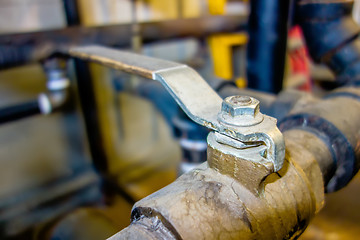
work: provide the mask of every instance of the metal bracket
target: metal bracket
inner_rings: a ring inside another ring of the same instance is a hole
[[[187,115],[195,122],[206,127],[243,143],[250,145],[256,142],[260,142],[266,146],[267,151],[264,155],[265,160],[273,164],[274,171],[280,170],[283,164],[285,153],[285,146],[282,134],[276,126],[276,119],[264,115],[263,121],[257,125],[242,127],[225,124],[218,120],[218,114],[221,110],[223,100],[196,71],[186,65],[131,53],[104,47],[96,46],[88,46],[86,47],[77,47],[70,49],[69,54],[80,59],[96,62],[111,68],[138,75],[143,77],[160,81],[172,96]]]

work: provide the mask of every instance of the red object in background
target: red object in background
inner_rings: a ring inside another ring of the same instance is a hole
[[[310,76],[310,72],[309,57],[307,48],[305,44],[304,45],[303,34],[301,28],[298,26],[293,26],[295,27],[291,28],[288,34],[289,41],[292,41],[299,44],[293,44],[296,45],[294,49],[290,49],[289,53],[290,69],[291,75],[301,74],[301,75],[305,76],[306,80],[306,82],[299,87],[297,88],[300,90],[307,91],[311,91],[312,87],[311,79]]]

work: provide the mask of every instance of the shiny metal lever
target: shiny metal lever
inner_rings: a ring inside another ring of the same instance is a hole
[[[229,124],[218,118],[221,113],[223,100],[196,71],[186,65],[145,56],[104,47],[96,46],[88,46],[84,47],[76,47],[69,50],[69,55],[85,60],[92,61],[107,66],[111,68],[138,75],[143,77],[160,81],[187,115],[195,122],[226,136],[233,140],[227,142],[242,146],[251,146],[255,143],[260,143],[266,146],[266,152],[263,156],[265,161],[272,163],[274,172],[280,170],[283,164],[285,153],[285,146],[283,137],[276,125],[276,119],[264,115],[262,121],[254,125],[248,126],[240,126],[236,124]]]

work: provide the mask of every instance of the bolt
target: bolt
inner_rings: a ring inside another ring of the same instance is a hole
[[[231,96],[224,99],[224,100],[222,104],[222,108],[221,112],[224,114],[228,114],[232,116],[232,117],[245,116],[251,116],[255,118],[256,116],[259,112],[259,101],[256,99],[246,96]]]
[[[230,97],[229,102],[230,102],[235,105],[242,106],[246,106],[250,104],[251,104],[252,101],[250,97],[246,96],[232,96],[234,97]]]

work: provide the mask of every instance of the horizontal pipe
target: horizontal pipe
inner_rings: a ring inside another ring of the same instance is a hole
[[[131,45],[132,28],[131,24],[94,27],[89,27],[77,26],[56,30],[15,34],[0,35],[0,69],[8,68],[32,62],[36,62],[44,59],[57,52],[67,52],[68,48],[74,46],[95,44],[104,46],[127,47]],[[243,28],[247,19],[247,15],[233,15],[231,16],[214,16],[190,19],[166,20],[168,21],[140,23],[140,33],[144,43],[155,41],[184,37],[205,37],[213,33],[224,32],[233,32]]]
[[[63,91],[55,91],[47,93],[43,93],[39,94],[38,99],[29,102],[23,103],[17,105],[6,107],[0,109],[0,125],[3,124],[15,121],[34,116],[40,114],[47,115],[57,110],[63,106],[66,102],[68,100],[69,94],[65,88]]]
[[[24,118],[39,114],[41,113],[37,99],[29,102],[23,103],[17,105],[6,107],[0,109],[0,124],[2,124],[18,120]]]
[[[43,114],[45,115],[49,114],[63,106],[68,101],[70,92],[69,91],[70,82],[65,73],[66,69],[66,62],[55,59],[48,59],[44,64],[44,69],[47,75],[47,93],[39,93],[37,100],[32,101],[16,105],[7,107],[0,109],[0,124],[2,124],[18,120],[35,115],[39,114]]]
[[[286,131],[298,129],[312,133],[319,137],[327,147],[331,155],[331,164],[327,164],[329,160],[318,158],[319,164],[328,167],[322,169],[327,192],[334,192],[346,186],[359,170],[360,164],[360,151],[359,147],[360,137],[359,133],[360,125],[360,94],[360,89],[356,88],[341,88],[331,93],[323,99],[314,101],[300,108],[293,109],[290,114],[279,123],[279,127],[281,131]],[[326,164],[321,162],[326,160]]]
[[[328,192],[337,190],[349,181],[358,170],[360,152],[357,146],[360,139],[358,134],[360,113],[360,90],[355,88],[343,88],[330,93],[323,99],[314,100],[303,108],[295,108],[290,115],[281,122],[280,126],[284,132],[287,152],[284,167],[279,172],[264,179],[264,184],[260,185],[266,189],[259,196],[250,194],[246,189],[246,183],[251,183],[252,177],[237,181],[227,176],[233,172],[225,173],[220,173],[217,168],[211,168],[210,162],[218,161],[222,166],[232,161],[231,157],[218,152],[214,149],[208,150],[208,159],[209,165],[206,164],[182,176],[172,184],[135,204],[132,214],[132,222],[130,226],[112,237],[111,240],[126,239],[127,236],[139,235],[143,239],[156,239],[166,236],[170,239],[197,239],[201,238],[212,239],[220,238],[237,239],[282,239],[291,237],[295,238],[299,236],[312,218],[323,207],[324,193],[324,185]],[[241,168],[240,176],[248,174],[246,170]],[[235,159],[237,168],[241,160]],[[272,215],[277,219],[271,221]]]
[[[315,160],[315,156],[303,146],[298,145],[293,139],[297,135],[289,134],[285,136],[287,154],[283,169],[275,174],[267,175],[260,186],[264,189],[259,193],[254,193],[245,183],[250,183],[257,174],[262,171],[261,167],[252,165],[241,169],[240,179],[235,179],[229,170],[228,174],[222,173],[217,169],[211,167],[210,163],[216,161],[223,166],[233,162],[238,166],[246,166],[242,159],[232,157],[212,147],[208,146],[208,162],[178,178],[175,182],[136,203],[132,210],[131,225],[109,239],[113,240],[128,239],[132,237],[140,239],[296,239],[304,230],[314,215],[319,212],[324,203],[324,191],[320,168]]]

